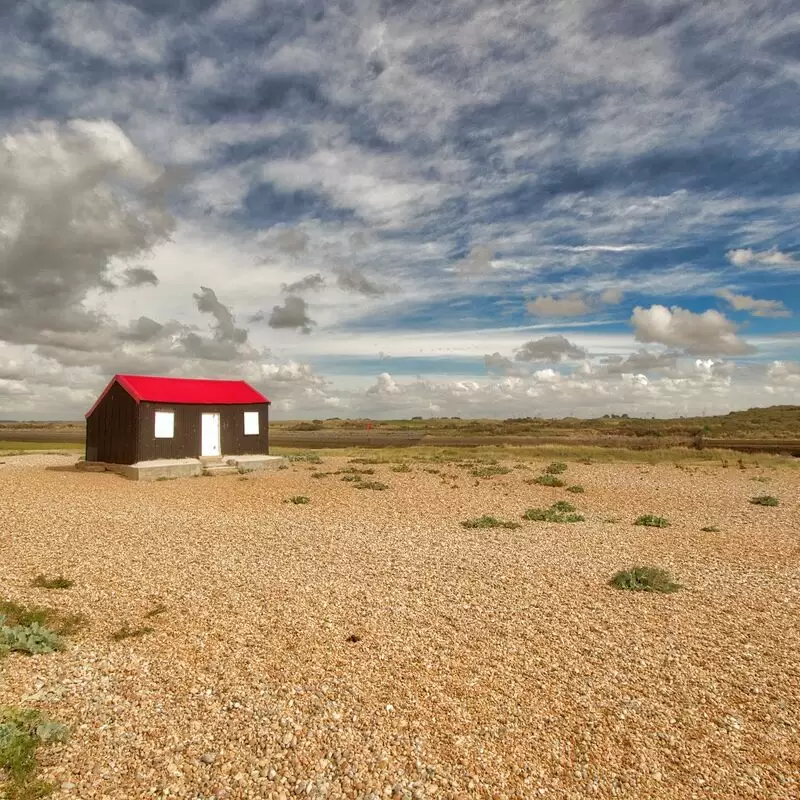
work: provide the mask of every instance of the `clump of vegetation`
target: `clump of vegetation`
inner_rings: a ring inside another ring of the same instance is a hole
[[[441,474],[441,470],[437,468],[423,468],[423,471],[430,474]]]
[[[340,473],[348,474],[361,475],[366,474],[371,475],[375,473],[375,468],[370,468],[346,467],[340,470],[339,470],[337,474],[342,474]]]
[[[35,709],[28,710],[9,708],[1,708],[0,713],[0,768],[7,778],[4,795],[9,800],[33,800],[44,797],[52,792],[54,787],[50,784],[35,777],[38,766],[36,755],[37,750],[40,745],[67,741],[69,729],[63,724],[50,720]]]
[[[521,527],[521,524],[513,521],[503,521],[489,515],[484,515],[480,517],[460,522],[462,527],[470,529],[489,528],[506,528],[513,529]]]
[[[762,506],[774,507],[779,505],[779,501],[776,497],[769,495],[759,495],[751,498],[749,503]]]
[[[296,505],[302,504],[302,505],[310,503],[310,498],[306,496],[297,495],[289,498],[287,502],[290,502]]]
[[[0,615],[0,657],[12,652],[18,652],[33,655],[43,654],[62,650],[64,646],[63,641],[59,635],[52,630],[35,621],[25,625],[8,625],[5,617]]]
[[[528,509],[523,515],[524,519],[532,521],[541,521],[557,523],[574,523],[581,522],[585,520],[584,516],[575,512],[575,507],[565,501],[559,501],[547,509],[537,508]]]
[[[404,463],[394,465],[390,468],[392,472],[401,473],[407,473],[412,472],[412,468],[407,463],[403,462]]]
[[[385,490],[389,488],[387,484],[377,481],[364,481],[362,480],[355,484],[353,488],[360,489],[368,489],[380,491]]]
[[[635,521],[634,524],[638,526],[654,527],[659,528],[666,528],[670,524],[666,518],[661,517],[651,514],[640,515]]]
[[[110,635],[114,641],[120,641],[132,638],[139,638],[154,631],[154,628],[147,626],[141,626],[132,628],[127,623]]]
[[[624,590],[669,593],[676,591],[683,587],[673,581],[669,573],[660,568],[641,566],[635,566],[630,569],[617,572],[609,582],[613,587]]]
[[[36,588],[55,589],[68,589],[74,586],[74,581],[65,577],[60,575],[56,577],[49,578],[40,573],[32,581],[31,586]]]
[[[585,492],[584,486],[580,485],[572,485],[566,487],[566,491],[576,494],[581,494]]]
[[[355,458],[349,459],[348,463],[355,464],[362,464],[373,465],[382,463],[382,459],[377,457],[357,457]]]
[[[311,478],[320,479],[325,478],[334,473],[329,472],[320,471],[313,471],[310,475]]]
[[[0,614],[4,619],[7,626],[20,626],[27,627],[35,623],[43,627],[47,627],[61,636],[67,636],[76,632],[86,625],[86,619],[80,614],[62,614],[52,609],[39,606],[23,606],[12,601],[0,601]]]
[[[551,474],[545,473],[525,482],[546,486],[558,488],[566,486],[565,481]]]
[[[361,476],[351,474],[347,474],[342,476],[341,480],[347,482],[361,482],[362,480]]]
[[[720,530],[717,526],[711,525],[707,526],[705,526],[700,529],[703,532],[719,532]]]
[[[470,474],[474,477],[483,478],[489,478],[498,475],[507,474],[511,472],[510,468],[498,465],[483,465],[485,466],[478,467],[472,470]]]
[[[567,470],[567,464],[563,462],[552,462],[544,469],[545,473],[553,475],[561,474]]]
[[[287,458],[290,462],[303,462],[315,464],[322,463],[322,459],[318,453],[314,452],[309,452],[307,453],[302,453],[289,455]]]

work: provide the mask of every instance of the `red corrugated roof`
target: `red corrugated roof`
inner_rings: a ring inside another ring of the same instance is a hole
[[[118,382],[137,402],[177,403],[215,405],[270,403],[268,399],[244,381],[179,378],[118,374],[112,379],[86,416],[90,415],[113,385]]]

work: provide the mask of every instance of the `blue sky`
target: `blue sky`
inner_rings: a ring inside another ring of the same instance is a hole
[[[619,413],[669,415],[795,402],[800,395],[800,221],[800,104],[800,13],[793,2],[484,2],[201,0],[33,0],[0,9],[0,417],[77,417],[115,372],[244,377],[268,392],[277,416],[503,416]]]

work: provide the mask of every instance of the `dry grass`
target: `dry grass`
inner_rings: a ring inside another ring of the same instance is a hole
[[[663,799],[748,797],[787,800],[800,794],[796,721],[800,714],[797,545],[798,473],[788,468],[768,471],[780,506],[766,510],[750,504],[753,472],[697,462],[689,472],[664,465],[568,463],[569,482],[587,487],[585,496],[524,483],[525,469],[474,482],[469,473],[492,459],[487,453],[440,454],[426,463],[460,475],[456,483],[419,470],[392,472],[391,464],[415,461],[406,450],[389,464],[383,451],[371,478],[391,488],[377,495],[338,480],[314,481],[307,461],[242,482],[235,479],[136,484],[113,475],[30,469],[0,470],[5,526],[0,594],[24,607],[43,595],[29,584],[40,571],[80,577],[73,589],[48,595],[59,615],[84,614],[89,621],[61,653],[31,658],[11,655],[0,663],[0,707],[36,702],[73,731],[70,741],[42,758],[41,779],[74,786],[64,796],[87,798],[200,797],[392,797],[447,798],[621,797]],[[684,588],[674,593],[614,590],[608,579],[633,565],[656,565]],[[568,496],[587,520],[568,526],[521,521],[528,507],[567,509]],[[629,523],[644,514],[666,517],[672,525],[655,533]],[[522,522],[521,527],[462,527],[483,516]],[[111,639],[125,626],[155,628],[146,635]],[[344,470],[348,462],[322,454],[324,471]],[[549,454],[529,462],[536,475],[558,456]],[[502,467],[526,460],[515,451],[499,458]],[[307,507],[281,502],[290,496],[312,496]],[[148,612],[162,604],[170,612],[151,619]],[[700,531],[711,520],[725,535]]]

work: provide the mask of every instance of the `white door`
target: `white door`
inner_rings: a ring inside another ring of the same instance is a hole
[[[220,443],[220,415],[217,413],[203,413],[201,419],[201,456],[221,456]]]

